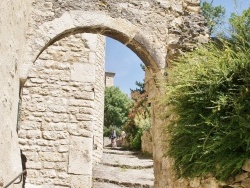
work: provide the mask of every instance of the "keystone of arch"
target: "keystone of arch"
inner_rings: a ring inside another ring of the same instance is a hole
[[[130,22],[124,19],[120,18],[113,18],[102,12],[94,11],[67,11],[60,17],[48,22],[41,24],[29,40],[29,50],[27,56],[27,64],[21,65],[21,72],[20,78],[25,80],[27,77],[28,71],[35,61],[44,50],[49,46],[62,38],[72,34],[85,32],[89,33],[102,34],[108,36],[117,40],[121,42],[127,46],[135,52],[142,60],[146,66],[150,67],[157,72],[161,69],[165,67],[165,58],[166,54],[162,53],[162,49],[165,47],[158,46],[153,42],[149,41],[150,33],[146,31],[141,32],[140,28],[134,25]]]

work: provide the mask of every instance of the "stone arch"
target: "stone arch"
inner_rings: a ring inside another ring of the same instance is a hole
[[[20,124],[26,128],[20,130],[20,136],[21,140],[32,139],[36,138],[42,143],[37,143],[39,152],[40,144],[47,144],[52,143],[58,139],[68,140],[66,144],[72,144],[78,147],[77,143],[82,143],[86,142],[89,147],[79,149],[88,152],[91,150],[87,159],[91,158],[92,152],[91,148],[93,144],[90,141],[93,135],[88,132],[79,133],[80,130],[77,126],[77,120],[86,118],[91,120],[91,117],[78,114],[79,116],[72,120],[71,124],[76,127],[73,131],[67,123],[68,119],[65,115],[68,111],[67,104],[74,110],[80,107],[83,112],[85,111],[85,99],[93,102],[88,104],[87,108],[93,108],[94,104],[94,99],[93,86],[83,83],[73,83],[67,88],[63,87],[57,91],[65,94],[62,90],[66,89],[71,90],[73,85],[78,84],[84,89],[81,91],[79,90],[80,95],[87,95],[75,97],[71,92],[67,99],[61,98],[54,100],[52,96],[57,94],[49,92],[47,88],[51,87],[51,83],[56,84],[53,80],[57,79],[57,75],[52,75],[53,79],[46,83],[43,78],[41,80],[38,74],[42,73],[45,78],[49,76],[46,72],[46,66],[53,69],[59,69],[56,64],[47,65],[41,62],[40,56],[51,46],[59,41],[71,36],[83,33],[88,33],[99,34],[111,37],[119,41],[124,44],[137,54],[149,69],[151,73],[157,73],[163,67],[164,56],[156,45],[148,40],[149,35],[147,32],[143,33],[140,29],[128,21],[120,18],[116,19],[103,14],[93,14],[89,12],[75,11],[66,12],[60,17],[40,25],[38,30],[34,35],[35,41],[30,40],[29,46],[32,46],[32,51],[29,52],[30,61],[29,70],[27,75],[28,79],[24,86],[23,92],[25,103],[23,108],[37,115],[42,116],[47,113],[49,114],[47,120],[42,120],[37,116],[38,122],[33,127],[29,127],[33,120],[28,116],[28,112],[23,112],[23,119]],[[91,170],[86,174],[81,174],[82,172],[70,169],[75,167],[75,163],[69,162],[73,160],[69,156],[69,161],[66,160],[71,165],[64,164],[64,168],[68,168],[68,173],[62,174],[65,176],[70,176],[75,173],[79,175],[72,175],[72,181],[78,178],[81,185],[85,181],[87,185],[91,185]],[[46,179],[47,173],[51,176],[55,177],[57,172],[51,170],[43,169],[43,163],[35,163],[29,157],[27,165],[29,183],[37,184],[40,180],[30,178],[33,168],[38,168]],[[50,162],[51,161],[57,163],[65,160],[65,158],[64,152],[76,152],[73,147],[72,151],[67,150],[64,146],[62,153],[52,154],[53,151],[49,149],[41,152],[38,157]],[[34,153],[31,148],[27,148],[23,147],[24,154],[29,155],[29,152]],[[34,92],[44,96],[50,96],[45,99],[37,99],[37,95]],[[56,112],[64,119],[57,118],[55,122],[51,119],[56,118]],[[39,100],[44,100],[40,105],[34,104]],[[91,161],[85,164],[92,169]],[[59,72],[63,69],[68,71],[67,67],[60,67]],[[88,126],[93,127],[93,125],[85,125],[81,124],[82,128]],[[82,134],[84,135],[84,140],[78,137]],[[67,80],[62,80],[59,75],[59,80],[67,82]],[[57,105],[57,103],[62,103],[64,106]],[[27,100],[34,100],[32,104]],[[32,165],[39,164],[39,168]],[[94,112],[88,112],[92,116]],[[44,125],[44,121],[50,122]],[[55,90],[59,88],[52,86]],[[73,95],[76,99],[71,99]],[[58,122],[64,126],[58,125]],[[52,140],[50,143],[46,140]],[[68,130],[63,131],[64,128]]]
[[[166,51],[164,54],[163,51],[165,51],[164,47],[156,43],[152,42],[148,39],[152,36],[149,32],[143,31],[138,27],[133,24],[127,20],[120,18],[113,18],[104,13],[100,12],[96,13],[84,11],[67,11],[60,17],[48,22],[43,23],[29,40],[29,50],[27,57],[30,58],[26,61],[30,64],[28,67],[32,66],[30,63],[35,61],[44,50],[49,46],[55,42],[63,38],[72,34],[81,33],[86,33],[101,34],[115,39],[119,41],[125,45],[141,58],[145,65],[155,72],[158,72],[160,69],[165,68],[165,63]],[[24,67],[20,69],[23,70],[20,77],[26,77],[27,72],[27,68],[24,63]]]

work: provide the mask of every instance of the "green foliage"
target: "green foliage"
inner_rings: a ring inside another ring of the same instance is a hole
[[[139,128],[137,131],[135,136],[130,144],[130,148],[134,150],[140,150],[141,148],[141,137],[143,132],[142,128]]]
[[[137,88],[133,90],[131,88],[131,97],[133,101],[133,105],[130,111],[128,116],[128,120],[124,128],[127,135],[126,136],[126,140],[130,148],[133,149],[137,150],[141,149],[141,140],[142,132],[145,130],[149,130],[151,126],[150,120],[151,122],[150,113],[150,108],[148,104],[148,97],[146,92],[144,89],[145,83],[137,82],[136,81]],[[145,70],[145,66],[141,65],[142,69]]]
[[[250,158],[250,58],[250,48],[249,41],[244,37],[249,35],[250,30],[245,28],[243,32],[235,33],[232,40],[226,41],[222,41],[223,46],[212,43],[202,47],[191,53],[188,53],[175,62],[173,68],[168,73],[166,89],[165,104],[169,106],[167,116],[171,121],[168,126],[167,130],[170,136],[169,143],[169,147],[165,154],[174,158],[176,172],[181,177],[193,177],[211,174],[220,180],[224,180],[239,173],[244,162]],[[244,23],[250,18],[243,13],[242,17],[238,20]],[[236,22],[235,24],[244,27],[244,24]],[[234,23],[236,18],[232,17]],[[245,27],[250,27],[246,23]]]
[[[249,9],[243,11],[242,15],[238,15],[234,13],[231,16],[229,20],[229,22],[231,25],[231,31],[233,40],[236,41],[244,42],[245,41],[249,46],[250,44],[250,36],[249,32],[250,28],[250,8],[247,8]]]
[[[104,103],[105,101],[104,108],[104,126],[108,128],[109,127],[111,126],[116,127],[120,127],[124,125],[127,120],[127,118],[131,104],[131,100],[126,94],[122,93],[120,89],[117,87],[109,87],[105,89],[105,94]]]
[[[209,30],[209,33],[212,34],[215,32],[216,26],[218,26],[222,24],[223,23],[223,19],[225,15],[225,8],[221,6],[214,6],[212,5],[213,1],[209,3],[205,1],[204,0],[201,4],[202,15],[204,16],[205,20],[206,23]]]
[[[112,134],[113,130],[117,130],[116,131],[117,136],[120,136],[122,131],[121,128],[120,128],[113,126],[109,126],[111,127],[106,128],[108,127],[104,127],[103,134],[105,137],[108,137]]]

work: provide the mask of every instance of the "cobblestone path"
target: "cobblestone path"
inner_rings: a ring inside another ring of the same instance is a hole
[[[153,188],[154,179],[153,170],[153,160],[143,157],[137,153],[129,151],[125,151],[117,149],[105,148],[104,151],[101,163],[94,167],[93,176],[93,188],[118,188],[122,187],[139,188]]]

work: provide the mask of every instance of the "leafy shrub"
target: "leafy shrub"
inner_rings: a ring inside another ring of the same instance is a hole
[[[220,180],[224,180],[239,173],[244,162],[250,158],[250,56],[250,45],[245,36],[249,36],[250,29],[245,29],[244,36],[238,35],[234,35],[232,39],[223,42],[222,47],[212,43],[198,49],[194,52],[187,54],[174,63],[172,69],[168,72],[165,101],[165,104],[169,106],[167,115],[171,121],[167,129],[170,136],[169,145],[166,154],[174,158],[176,171],[179,177],[188,177],[203,176],[209,174],[213,175]]]
[[[130,148],[134,150],[140,150],[141,148],[141,137],[143,132],[142,128],[139,128],[135,136],[130,144]]]
[[[131,92],[131,97],[133,101],[133,105],[130,111],[128,116],[128,120],[124,127],[124,129],[127,135],[126,138],[127,143],[129,148],[135,150],[140,150],[141,148],[141,138],[143,130],[149,130],[151,126],[150,121],[151,121],[150,114],[150,107],[148,107],[147,94],[144,90],[141,92],[138,90]]]

